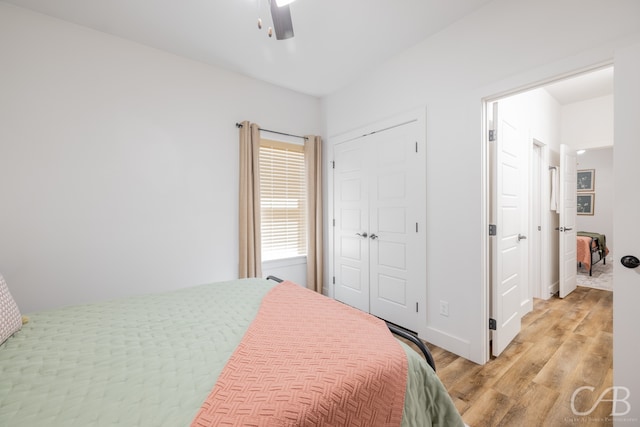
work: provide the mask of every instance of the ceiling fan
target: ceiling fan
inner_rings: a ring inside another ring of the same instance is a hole
[[[289,4],[296,0],[268,0],[270,5],[270,10],[273,23],[273,28],[269,26],[267,33],[270,38],[273,34],[273,30],[275,30],[276,40],[285,40],[294,37],[294,33],[291,16]],[[258,28],[262,29],[262,21],[259,17],[258,22]]]

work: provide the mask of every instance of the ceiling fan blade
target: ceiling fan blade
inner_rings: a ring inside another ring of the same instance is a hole
[[[294,34],[289,5],[278,7],[275,0],[270,0],[270,7],[273,24],[277,40],[282,40],[294,37]]]

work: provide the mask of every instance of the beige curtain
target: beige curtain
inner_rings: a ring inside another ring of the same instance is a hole
[[[239,278],[262,277],[261,262],[261,253],[260,188],[259,161],[260,139],[260,130],[258,125],[245,121],[241,123],[239,143],[239,160],[240,164],[239,191]]]
[[[306,136],[304,150],[305,148],[305,158],[307,178],[307,206],[308,220],[307,263],[307,287],[320,293],[323,293],[323,231],[322,227],[323,223],[322,182],[322,144],[320,136]]]

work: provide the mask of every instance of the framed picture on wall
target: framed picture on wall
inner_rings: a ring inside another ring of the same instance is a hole
[[[585,193],[577,195],[577,215],[594,215],[594,203],[595,193]]]
[[[586,191],[594,191],[595,189],[594,185],[595,173],[595,169],[588,169],[584,170],[577,170],[577,191],[581,192]]]

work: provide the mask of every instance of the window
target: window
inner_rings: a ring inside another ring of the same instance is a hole
[[[300,145],[262,139],[260,145],[260,176],[262,259],[265,261],[306,255],[306,197],[305,174],[304,147]]]

